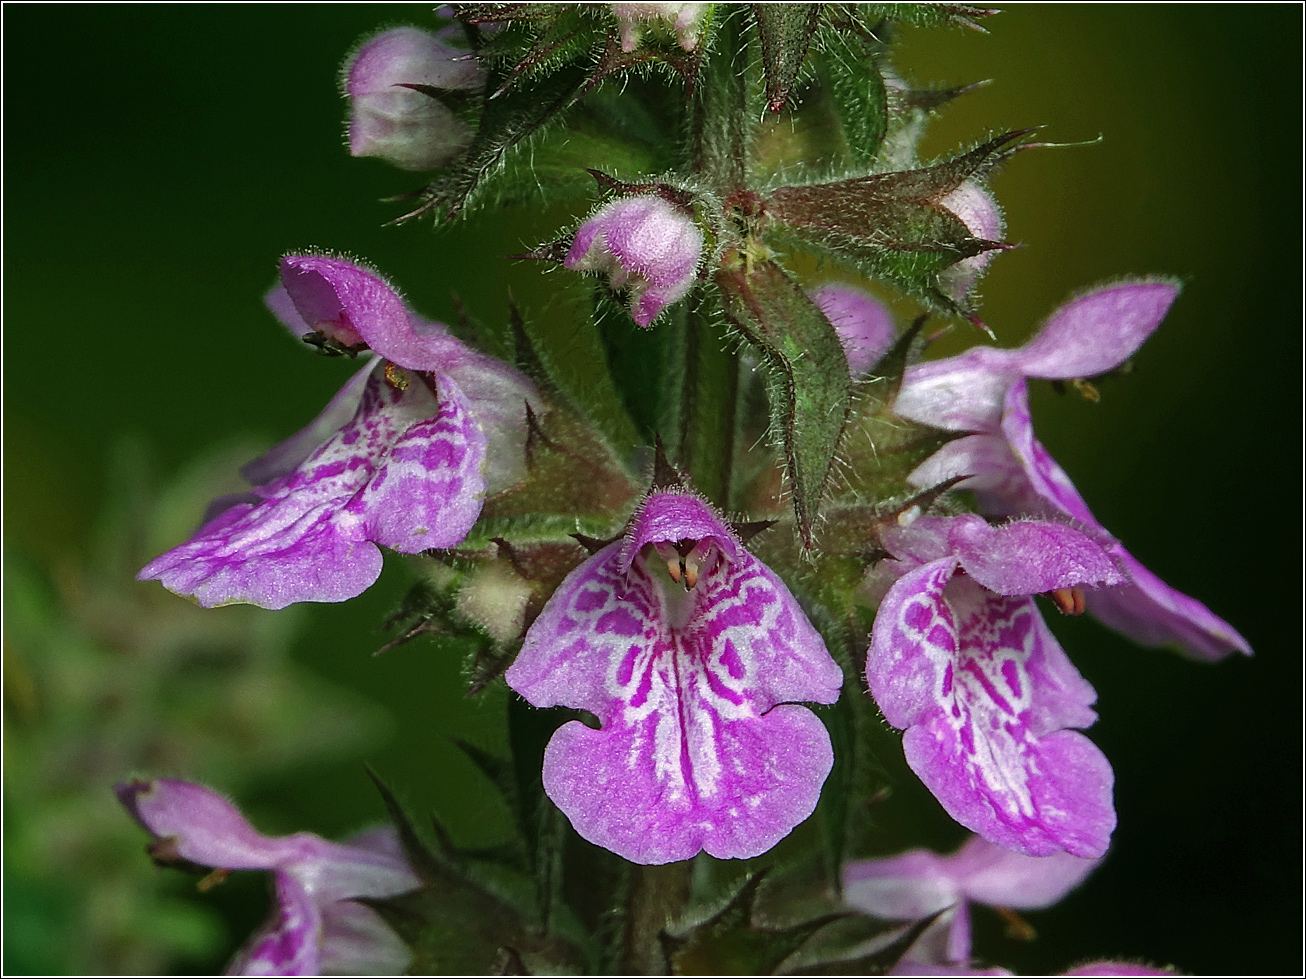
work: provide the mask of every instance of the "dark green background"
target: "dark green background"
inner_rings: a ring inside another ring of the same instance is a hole
[[[961,30],[909,33],[896,63],[916,83],[995,82],[944,111],[925,149],[938,154],[1000,129],[1046,123],[1045,139],[1102,143],[1019,155],[993,183],[1021,249],[1001,256],[984,282],[985,320],[1012,345],[1073,290],[1122,274],[1174,273],[1187,287],[1165,324],[1097,406],[1040,389],[1033,398],[1040,434],[1107,526],[1162,578],[1205,601],[1249,637],[1257,656],[1210,668],[1134,647],[1087,620],[1056,622],[1068,652],[1099,691],[1101,721],[1090,733],[1115,765],[1120,826],[1106,867],[1057,909],[1033,916],[1043,940],[1024,947],[1003,939],[983,914],[977,926],[991,956],[1025,971],[1049,970],[1090,955],[1136,956],[1198,973],[1294,972],[1300,968],[1301,772],[1301,8],[1294,6],[1025,6],[988,20],[989,36]],[[380,227],[397,210],[377,199],[415,187],[419,179],[345,154],[335,70],[355,38],[382,23],[424,21],[426,6],[241,6],[7,6],[4,12],[5,544],[48,562],[83,549],[104,485],[108,448],[122,432],[147,435],[168,472],[212,443],[241,433],[280,438],[317,412],[349,368],[310,357],[290,343],[260,306],[281,252],[317,245],[365,256],[399,283],[420,311],[448,318],[454,289],[484,318],[501,315],[508,285],[535,315],[550,315],[550,278],[501,258],[555,232],[559,215],[488,216],[440,237],[424,226]],[[380,584],[357,603],[313,608],[299,660],[393,710],[395,736],[370,759],[418,805],[439,811],[463,841],[489,842],[505,827],[487,786],[448,742],[454,732],[494,745],[494,712],[463,700],[454,654],[421,642],[374,661],[375,623],[406,586],[407,569],[391,560]],[[246,800],[267,828],[340,834],[381,813],[358,763],[315,769]],[[920,840],[946,845],[954,839],[930,802],[922,807]],[[106,791],[105,819],[121,818]],[[141,887],[155,886],[143,856]]]

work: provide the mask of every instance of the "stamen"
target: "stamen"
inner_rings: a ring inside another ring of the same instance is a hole
[[[1048,598],[1056,605],[1060,612],[1067,615],[1080,615],[1084,613],[1086,606],[1084,591],[1078,587],[1051,590],[1047,594]]]
[[[230,876],[230,870],[219,868],[213,871],[197,882],[197,888],[202,894],[221,884]]]
[[[681,583],[681,557],[672,544],[668,542],[656,542],[651,545],[665,563],[668,573],[673,581],[677,583]]]
[[[709,538],[698,542],[684,559],[686,590],[695,588],[704,565],[715,550],[715,543]],[[713,569],[708,567],[709,572]]]
[[[394,388],[399,391],[405,391],[408,387],[410,382],[406,374],[397,366],[390,362],[386,362],[384,369],[385,380]]]

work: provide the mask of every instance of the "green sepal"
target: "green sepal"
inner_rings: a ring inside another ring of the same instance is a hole
[[[524,480],[486,499],[481,517],[488,522],[507,517],[564,515],[573,521],[587,521],[603,526],[626,516],[640,489],[604,442],[587,422],[569,408],[557,407],[542,417],[529,410],[526,452],[527,474]],[[571,529],[583,531],[585,526],[577,522]]]
[[[557,70],[540,78],[531,87],[515,87],[498,96],[486,98],[472,144],[441,176],[420,192],[421,204],[395,221],[401,221],[432,213],[438,222],[452,220],[464,211],[489,177],[497,171],[509,150],[557,119],[575,100],[588,74],[588,64],[582,60],[560,66]],[[501,75],[491,71],[486,90],[491,91]]]
[[[922,316],[900,337],[876,366],[876,375],[855,388],[847,435],[842,450],[838,495],[861,499],[880,500],[900,495],[907,486],[906,479],[917,467],[947,443],[969,433],[944,430],[902,418],[894,413],[893,408],[908,364],[917,359],[923,344],[919,337],[926,318]]]
[[[939,202],[967,179],[982,177],[1008,155],[1002,148],[1030,130],[1006,132],[961,155],[927,167],[879,173],[816,184],[784,186],[771,191],[763,204],[774,234],[801,247],[828,254],[950,313],[970,313],[940,291],[938,274],[962,259],[1008,246],[1004,243],[975,238],[961,220]]]
[[[821,4],[791,4],[757,3],[750,5],[759,32],[761,60],[765,81],[767,103],[771,112],[779,112],[786,106],[799,75],[820,19]]]
[[[831,4],[832,10],[828,16],[841,15],[859,29],[868,31],[872,30],[882,21],[894,21],[918,27],[932,27],[949,25],[966,27],[981,31],[985,30],[979,23],[979,19],[997,13],[995,9],[968,4],[937,2],[915,3],[851,3]]]
[[[766,927],[757,921],[754,912],[760,888],[766,876],[765,871],[749,875],[721,910],[705,920],[690,927],[663,932],[662,942],[671,973],[675,975],[711,975],[715,974],[760,975],[771,974],[816,932],[845,915],[837,912],[795,925],[781,928]]]
[[[804,547],[812,547],[819,508],[830,481],[832,464],[849,411],[851,381],[836,330],[800,287],[773,262],[764,261],[747,268],[743,261],[724,266],[715,277],[727,319],[761,354],[768,373],[773,433],[783,446],[786,472],[799,531]]]
[[[392,791],[369,769],[398,833],[410,866],[423,884],[419,890],[393,898],[361,901],[376,910],[409,946],[414,956],[410,974],[485,974],[504,948],[512,950],[536,969],[574,971],[583,961],[583,955],[572,943],[540,926],[534,914],[506,896],[518,889],[510,875],[495,872],[489,875],[499,886],[491,888],[470,873],[470,864],[458,853],[422,836]]]
[[[862,915],[851,915],[833,923],[802,950],[802,959],[785,971],[792,975],[841,975],[872,976],[889,974],[920,937],[949,909],[945,908],[906,927],[891,925],[877,919]]]

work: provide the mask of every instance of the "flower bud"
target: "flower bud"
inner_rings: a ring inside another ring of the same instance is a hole
[[[411,26],[386,31],[364,42],[344,66],[342,86],[351,106],[349,145],[351,156],[378,156],[404,170],[433,170],[449,162],[470,143],[473,131],[434,95],[405,86],[419,86],[452,91],[474,91],[483,83],[480,68],[471,55],[447,45],[434,34]]]
[[[864,290],[842,283],[828,283],[810,291],[809,296],[835,328],[847,358],[850,373],[856,378],[866,374],[881,358],[893,343],[896,335],[892,314],[882,303]]]
[[[639,326],[648,327],[666,306],[683,298],[692,287],[704,242],[703,235],[691,216],[661,197],[649,194],[618,199],[603,207],[581,225],[563,265],[572,270],[601,272],[607,275],[612,289],[628,291],[632,317]]]
[[[957,217],[967,228],[973,237],[989,241],[999,241],[1004,231],[1004,222],[996,201],[990,194],[973,181],[966,181],[940,200],[939,204]],[[987,251],[962,260],[942,272],[939,277],[941,288],[951,298],[960,302],[970,290],[995,255],[995,251]]]
[[[711,5],[702,3],[677,3],[646,2],[642,3],[615,3],[611,5],[613,15],[618,22],[623,52],[631,53],[637,48],[644,28],[651,25],[661,23],[670,26],[680,46],[686,51],[694,51],[701,37],[705,11]]]

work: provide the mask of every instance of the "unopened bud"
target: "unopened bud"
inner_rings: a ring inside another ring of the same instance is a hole
[[[472,132],[435,94],[405,86],[417,86],[445,91],[472,91],[482,84],[481,70],[472,55],[444,44],[435,34],[413,27],[390,29],[364,42],[345,64],[342,77],[343,92],[350,101],[349,146],[351,156],[378,156],[404,170],[433,170],[449,162],[471,142]]]
[[[810,291],[809,296],[835,328],[846,355],[850,372],[855,378],[865,374],[878,362],[894,341],[896,333],[892,315],[884,304],[863,290],[846,284],[830,283]]]
[[[507,560],[496,560],[485,564],[470,575],[457,597],[457,608],[461,616],[479,626],[492,638],[504,643],[520,635],[524,624],[525,609],[531,593],[530,584],[514,571]]]
[[[661,197],[649,194],[622,198],[607,204],[580,226],[564,263],[568,269],[606,273],[611,287],[628,293],[632,317],[639,326],[648,327],[666,306],[683,298],[693,285],[705,238],[691,216]]]
[[[1004,221],[995,199],[975,182],[966,181],[940,200],[939,204],[957,217],[967,228],[974,238],[999,242],[1004,231]],[[959,302],[965,297],[996,253],[991,250],[964,259],[943,271],[939,276],[940,284],[945,294]]]

